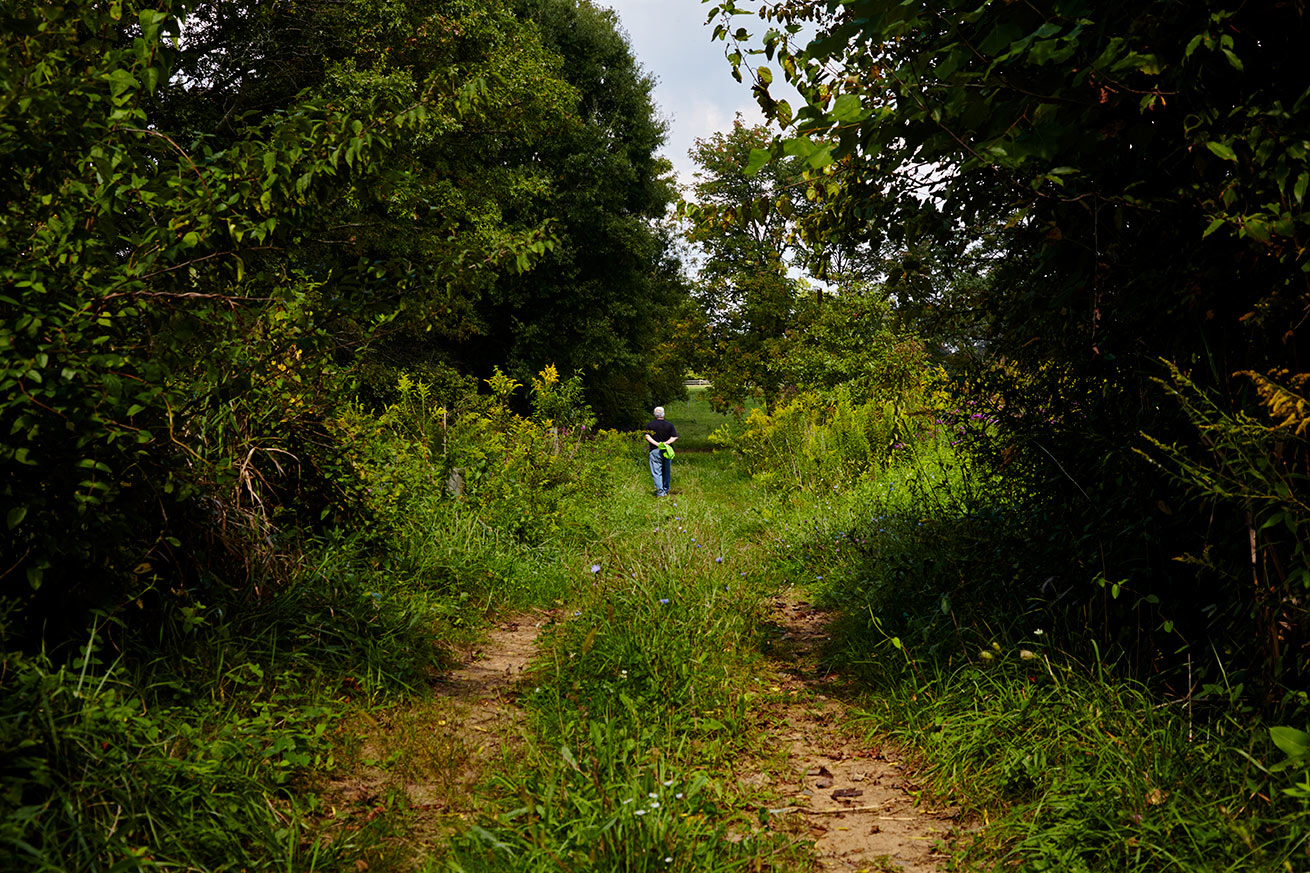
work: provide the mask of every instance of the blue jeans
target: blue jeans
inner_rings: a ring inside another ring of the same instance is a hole
[[[671,486],[671,460],[663,455],[659,448],[654,448],[649,453],[649,466],[656,493],[660,495],[667,495]]]

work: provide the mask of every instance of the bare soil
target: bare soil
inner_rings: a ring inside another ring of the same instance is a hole
[[[773,600],[768,631],[772,672],[762,677],[772,701],[759,712],[767,736],[761,747],[776,751],[771,760],[741,761],[735,773],[739,785],[771,799],[770,827],[814,842],[813,871],[898,871],[933,873],[946,858],[943,848],[955,824],[955,811],[925,809],[915,801],[920,794],[911,772],[893,747],[865,741],[852,727],[838,678],[828,673],[820,660],[831,615],[790,594]],[[340,826],[351,827],[386,812],[388,795],[403,794],[412,813],[402,854],[419,857],[438,846],[463,820],[475,815],[475,789],[485,770],[515,754],[522,740],[523,716],[513,698],[514,690],[536,649],[539,632],[557,616],[546,612],[517,615],[497,622],[477,647],[458,654],[459,665],[436,679],[431,699],[377,716],[350,728],[365,738],[349,776],[333,781],[323,794]]]
[[[399,856],[422,857],[475,813],[476,790],[485,770],[514,754],[523,739],[523,714],[513,699],[514,688],[535,651],[541,629],[556,618],[554,612],[524,613],[497,621],[477,646],[455,653],[457,666],[435,677],[432,696],[381,712],[361,713],[342,729],[344,734],[360,738],[349,765],[321,791],[329,818],[328,829],[352,828],[388,812],[391,799],[402,794],[411,813],[404,840],[394,846]]]
[[[816,871],[937,871],[946,857],[943,851],[958,814],[955,810],[929,810],[918,804],[919,790],[908,767],[893,747],[864,741],[849,725],[849,708],[833,696],[841,688],[819,660],[832,616],[791,594],[775,598],[771,605],[771,659],[777,670],[774,688],[784,702],[770,707],[768,732],[786,751],[787,762],[781,776],[758,774],[783,793],[783,802],[771,811],[772,826],[814,838]]]

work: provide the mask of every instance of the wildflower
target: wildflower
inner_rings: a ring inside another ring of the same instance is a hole
[[[598,564],[593,564],[590,568],[590,572],[594,574],[598,573],[602,567]]]
[[[669,787],[673,784],[673,780],[671,778],[670,780],[666,780],[662,783],[665,787]]]
[[[724,559],[720,556],[715,558],[716,562],[717,563],[722,563]]]
[[[659,808],[660,804],[656,799],[656,801],[652,801],[650,804],[650,808],[654,809],[655,808]]]
[[[684,795],[680,792],[675,794],[675,798],[678,799],[683,799]]]
[[[1019,652],[1019,656],[1021,660],[1032,660],[1036,658],[1036,654],[1030,650],[1022,649]]]
[[[581,615],[581,611],[573,611],[573,616],[577,617]]]
[[[639,816],[646,814],[647,810],[639,808],[635,810],[635,814]]]
[[[647,796],[651,799],[654,799],[658,797],[657,793],[651,792],[649,792]]]
[[[663,598],[659,600],[660,605],[661,604],[667,604],[671,601],[667,598]]]

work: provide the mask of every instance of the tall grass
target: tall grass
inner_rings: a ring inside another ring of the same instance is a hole
[[[550,633],[522,696],[536,739],[520,768],[502,775],[498,814],[456,841],[448,862],[453,869],[519,871],[596,869],[629,871],[785,869],[798,862],[798,845],[760,828],[755,807],[744,803],[723,775],[747,745],[757,742],[752,712],[760,606],[774,584],[753,538],[764,501],[724,455],[678,455],[674,481],[682,483],[677,498],[650,498],[640,468],[607,506],[603,525],[611,536],[592,545],[570,616]]]
[[[318,791],[335,766],[343,714],[427,694],[432,670],[491,613],[553,602],[565,597],[596,513],[587,505],[604,501],[622,456],[611,439],[557,446],[546,426],[478,407],[436,448],[426,440],[445,417],[409,404],[376,417],[353,407],[343,412],[338,434],[351,451],[355,517],[372,520],[361,530],[330,530],[314,537],[280,530],[280,575],[259,580],[253,590],[235,591],[218,577],[204,576],[172,592],[183,607],[168,615],[149,639],[120,618],[125,610],[144,609],[141,600],[104,612],[80,653],[20,652],[10,646],[13,612],[0,616],[0,776],[0,870],[298,870],[380,869],[395,853],[386,840],[390,816],[345,827],[328,824]],[[449,487],[452,463],[461,464],[466,488],[462,494]],[[142,577],[143,598],[150,597],[150,576]]]
[[[1099,651],[1078,624],[1078,596],[1053,582],[1066,577],[1060,544],[1047,541],[1047,525],[1015,506],[996,503],[951,453],[948,442],[897,454],[871,478],[828,493],[797,495],[810,519],[778,529],[772,547],[779,560],[796,569],[819,600],[841,611],[828,657],[866,688],[858,719],[872,733],[893,737],[915,756],[935,803],[955,803],[980,826],[960,844],[957,863],[966,868],[1002,865],[1022,870],[1133,871],[1198,870],[1257,871],[1310,869],[1310,807],[1287,774],[1271,772],[1285,757],[1231,689],[1152,686],[1128,677],[1124,651]]]

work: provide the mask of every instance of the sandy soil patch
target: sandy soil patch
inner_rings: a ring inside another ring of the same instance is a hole
[[[789,594],[772,600],[772,659],[778,670],[775,686],[788,702],[772,707],[769,732],[787,751],[786,783],[774,787],[783,792],[783,804],[770,810],[774,828],[788,828],[815,839],[815,869],[823,871],[877,871],[900,870],[921,873],[939,870],[946,857],[944,850],[956,816],[955,810],[930,810],[917,805],[918,785],[894,748],[865,742],[847,724],[849,708],[832,694],[839,689],[818,658],[826,638],[831,615]]]

